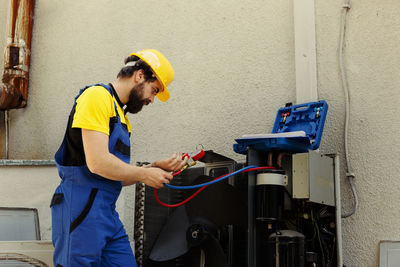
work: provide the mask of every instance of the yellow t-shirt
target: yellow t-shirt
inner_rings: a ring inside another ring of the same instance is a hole
[[[75,113],[73,119],[72,128],[81,128],[101,132],[110,135],[109,128],[110,118],[115,117],[116,115],[114,104],[116,104],[118,113],[122,123],[127,125],[128,132],[131,132],[131,126],[128,117],[124,113],[123,109],[119,105],[116,99],[102,86],[93,86],[86,89],[79,97],[76,102]]]

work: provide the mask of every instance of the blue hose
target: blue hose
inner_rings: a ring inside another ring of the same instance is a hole
[[[167,184],[165,183],[164,185],[169,188],[174,189],[183,189],[185,190],[198,188],[216,183],[228,178],[239,173],[252,168],[256,168],[259,166],[251,165],[253,166],[248,166],[231,173],[225,176],[212,181],[207,182],[202,184],[187,186],[178,186]]]

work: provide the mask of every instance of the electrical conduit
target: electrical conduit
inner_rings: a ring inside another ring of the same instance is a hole
[[[346,218],[349,217],[355,213],[358,207],[358,198],[353,179],[356,178],[352,170],[349,158],[348,143],[348,129],[349,121],[350,105],[348,85],[347,79],[344,66],[343,54],[344,46],[345,35],[346,23],[346,17],[348,12],[350,8],[350,0],[345,0],[343,7],[341,25],[340,36],[339,59],[339,64],[341,76],[342,84],[344,92],[345,98],[345,117],[344,140],[345,155],[346,165],[346,176],[349,181],[350,187],[354,197],[354,203],[351,211],[342,214],[342,218]]]

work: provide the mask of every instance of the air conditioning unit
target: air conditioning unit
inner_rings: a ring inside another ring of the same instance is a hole
[[[40,235],[39,219],[37,209],[31,208],[0,207],[0,267],[53,267],[52,256],[54,249],[51,240],[40,241]]]
[[[52,257],[54,249],[51,240],[45,241],[35,240],[33,241],[0,241],[0,267],[53,267]]]

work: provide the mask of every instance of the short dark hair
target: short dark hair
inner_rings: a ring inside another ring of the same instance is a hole
[[[145,80],[145,81],[150,82],[154,82],[157,78],[155,77],[153,72],[149,65],[137,56],[130,56],[125,59],[124,63],[126,64],[129,62],[135,62],[137,63],[133,66],[126,66],[122,68],[119,72],[117,76],[117,78],[130,77],[134,74],[135,71],[142,69],[144,74]]]

